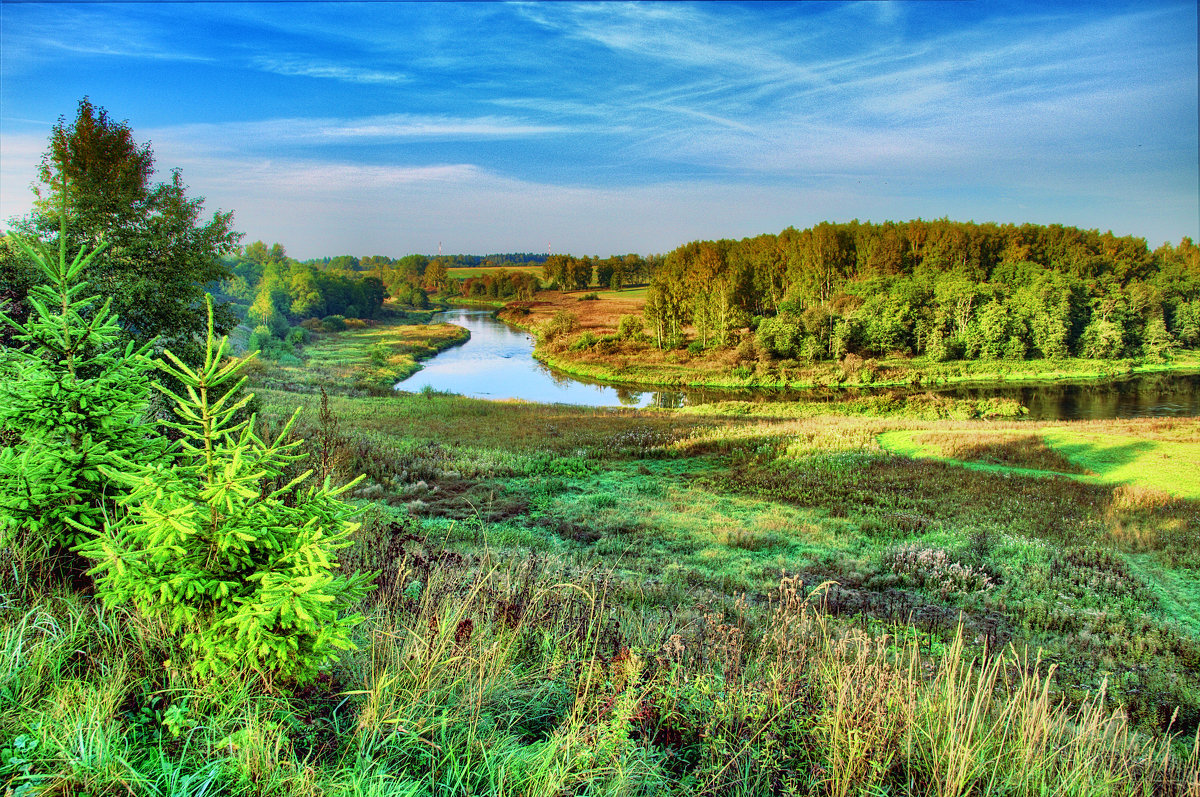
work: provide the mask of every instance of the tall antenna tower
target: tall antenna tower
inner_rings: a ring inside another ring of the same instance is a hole
[[[440,257],[442,254],[442,243],[443,242],[439,241],[438,248],[438,256]]]

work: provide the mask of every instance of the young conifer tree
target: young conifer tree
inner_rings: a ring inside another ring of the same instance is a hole
[[[276,489],[268,485],[281,481],[288,465],[301,457],[295,450],[302,441],[283,442],[299,410],[274,441],[257,436],[254,417],[239,422],[235,415],[253,396],[237,397],[246,378],[238,374],[249,359],[225,359],[227,338],[215,343],[210,304],[208,335],[203,363],[193,370],[167,350],[159,368],[182,384],[184,396],[157,385],[174,400],[179,421],[167,424],[179,434],[175,461],[148,465],[126,480],[131,493],[121,501],[126,512],[83,550],[93,560],[98,594],[107,604],[132,603],[142,614],[163,619],[180,637],[192,671],[201,678],[249,668],[268,682],[304,683],[351,647],[350,630],[362,617],[348,614],[347,607],[366,593],[373,574],[338,574],[335,554],[357,526],[348,521],[354,510],[337,496],[358,481],[335,490],[327,480],[320,486],[306,486],[311,470]]]
[[[0,547],[43,574],[63,564],[79,565],[68,552],[103,526],[104,500],[116,498],[121,492],[103,472],[125,470],[129,461],[160,456],[164,441],[148,431],[145,422],[149,401],[152,364],[146,357],[148,345],[135,350],[132,342],[118,349],[121,329],[108,301],[98,307],[99,297],[90,294],[80,276],[100,250],[81,248],[73,259],[67,258],[66,235],[61,235],[57,257],[46,246],[13,236],[16,243],[43,273],[47,282],[32,289],[27,299],[32,311],[23,325],[0,312],[0,320],[14,330],[13,340],[21,346],[0,349],[0,429],[8,432],[8,445],[0,449]]]

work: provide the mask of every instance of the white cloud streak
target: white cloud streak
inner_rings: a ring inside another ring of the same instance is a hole
[[[365,117],[333,118],[283,118],[243,122],[191,124],[146,131],[155,142],[161,139],[192,141],[195,147],[231,150],[273,149],[288,145],[313,144],[324,145],[369,140],[391,140],[452,141],[536,137],[567,132],[569,128],[559,125],[535,124],[511,117],[487,116],[464,118],[430,115],[388,114]]]
[[[405,74],[330,62],[315,60],[308,56],[277,57],[269,56],[258,56],[250,60],[252,66],[263,71],[290,77],[307,77],[325,79],[357,84],[396,85],[408,82],[412,79]]]

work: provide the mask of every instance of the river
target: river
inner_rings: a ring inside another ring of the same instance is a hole
[[[724,400],[829,400],[874,390],[847,390],[789,391],[767,389],[736,391],[700,388],[620,387],[591,383],[558,373],[533,359],[534,338],[529,334],[494,318],[490,310],[454,309],[435,314],[430,323],[451,323],[470,330],[469,342],[442,352],[426,362],[423,369],[395,386],[398,390],[418,392],[426,387],[476,398],[615,407],[674,407]],[[1200,373],[1161,373],[1102,382],[975,385],[935,389],[936,393],[961,398],[1008,397],[1029,408],[1029,418],[1041,420],[1200,415]]]

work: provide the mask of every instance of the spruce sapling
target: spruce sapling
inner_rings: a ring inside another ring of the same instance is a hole
[[[117,497],[121,492],[102,471],[127,469],[129,462],[160,456],[165,441],[148,432],[145,422],[150,394],[148,344],[135,350],[133,343],[118,346],[122,330],[107,301],[100,305],[81,275],[104,246],[88,251],[85,246],[69,261],[63,233],[56,258],[46,245],[13,236],[15,242],[43,273],[48,283],[31,288],[27,301],[32,311],[23,325],[0,312],[0,321],[14,330],[13,340],[21,346],[0,349],[0,427],[15,436],[15,444],[0,450],[0,547],[43,570],[72,560],[67,552],[103,526],[104,499]]]
[[[131,492],[121,502],[126,511],[84,550],[94,561],[98,595],[109,604],[130,602],[143,614],[164,620],[180,637],[194,674],[204,679],[249,667],[266,682],[303,683],[336,660],[341,651],[351,648],[350,631],[361,618],[345,609],[366,594],[374,574],[343,575],[337,572],[336,551],[350,544],[352,508],[337,497],[359,480],[335,490],[327,478],[321,486],[307,485],[311,470],[276,489],[270,487],[301,454],[295,451],[302,441],[284,442],[299,409],[273,441],[257,436],[254,416],[239,421],[236,414],[253,396],[237,397],[246,377],[238,375],[249,359],[226,359],[227,339],[214,341],[211,306],[204,362],[193,370],[167,350],[158,367],[184,388],[178,394],[158,385],[174,402],[178,421],[166,424],[178,433],[175,462],[149,464],[125,479]]]

